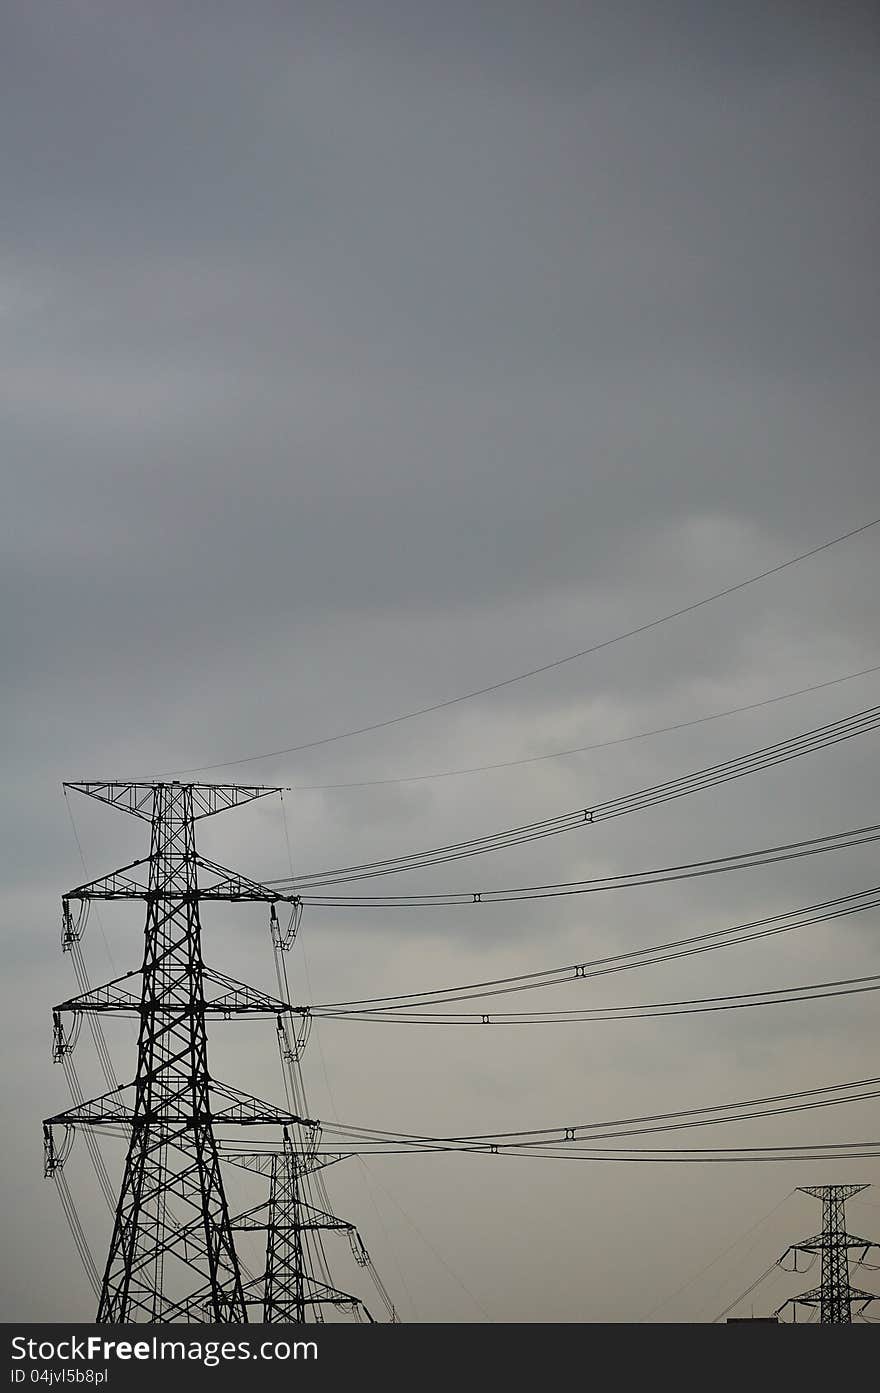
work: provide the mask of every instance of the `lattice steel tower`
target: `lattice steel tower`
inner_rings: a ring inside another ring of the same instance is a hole
[[[152,782],[86,782],[64,785],[151,823],[150,856],[73,890],[63,899],[63,947],[73,951],[81,992],[55,1009],[55,1059],[68,1055],[77,1030],[65,1031],[63,1018],[112,1012],[140,1017],[135,1081],[86,1102],[75,1092],[75,1106],[44,1123],[47,1175],[60,1172],[76,1127],[129,1129],[130,1137],[98,1305],[97,1322],[193,1320],[222,1323],[247,1322],[249,1306],[268,1300],[254,1286],[282,1283],[293,1298],[294,1319],[305,1319],[305,1300],[315,1296],[300,1248],[303,1224],[352,1229],[329,1215],[302,1213],[298,1179],[305,1163],[290,1157],[288,1134],[269,1172],[276,1202],[230,1217],[221,1165],[223,1147],[214,1130],[227,1124],[290,1127],[314,1149],[319,1126],[294,1110],[278,1108],[210,1078],[205,1018],[251,1012],[287,1023],[299,1009],[208,968],[203,961],[199,907],[202,900],[267,902],[286,902],[297,915],[299,897],[282,894],[203,858],[195,849],[196,821],[281,790],[275,788]],[[78,942],[91,900],[143,899],[147,904],[142,968],[92,990],[87,981]],[[270,1231],[266,1279],[243,1276],[233,1232],[262,1227]],[[294,1219],[281,1230],[273,1220],[285,1175],[293,1187]],[[356,1299],[326,1286],[324,1301],[359,1305]],[[64,1126],[65,1141],[57,1147],[54,1128]],[[75,921],[70,902],[81,904]]]
[[[263,1275],[245,1284],[245,1300],[259,1309],[259,1318],[265,1323],[324,1323],[324,1308],[342,1309],[358,1320],[373,1321],[362,1300],[338,1288],[315,1274],[315,1238],[324,1233],[336,1232],[347,1237],[357,1265],[368,1268],[393,1322],[397,1319],[394,1308],[372,1265],[355,1226],[310,1202],[310,1182],[314,1183],[324,1166],[344,1158],[340,1155],[330,1160],[312,1158],[295,1148],[285,1127],[282,1145],[274,1150],[224,1154],[225,1161],[264,1176],[269,1182],[268,1200],[234,1222],[237,1229],[256,1228],[265,1232],[265,1266]]]
[[[852,1303],[858,1303],[860,1308],[879,1299],[876,1295],[851,1286],[849,1276],[849,1249],[864,1249],[863,1257],[870,1248],[879,1246],[872,1241],[847,1233],[845,1218],[845,1201],[869,1187],[863,1184],[800,1187],[801,1191],[822,1201],[822,1229],[820,1233],[791,1246],[787,1252],[819,1253],[821,1259],[820,1285],[785,1302],[779,1311],[789,1304],[818,1307],[820,1324],[852,1323]]]

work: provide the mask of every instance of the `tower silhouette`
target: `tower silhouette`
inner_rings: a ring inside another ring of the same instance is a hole
[[[62,901],[63,947],[77,949],[89,905],[94,899],[146,901],[142,968],[94,989],[78,967],[80,993],[54,1009],[54,1057],[64,1060],[75,1041],[79,1018],[114,1013],[138,1016],[137,1067],[133,1083],[84,1102],[76,1092],[74,1106],[44,1122],[45,1173],[60,1172],[75,1128],[127,1130],[129,1141],[97,1310],[98,1323],[185,1320],[224,1323],[247,1322],[250,1308],[259,1304],[266,1320],[320,1319],[321,1301],[361,1309],[359,1300],[318,1281],[311,1273],[302,1235],[318,1227],[353,1228],[304,1203],[300,1188],[319,1135],[319,1125],[291,1108],[282,1109],[213,1079],[208,1068],[207,1017],[249,1013],[287,1023],[296,1013],[289,1001],[256,990],[204,965],[199,907],[203,901],[264,902],[272,905],[273,942],[280,951],[291,944],[294,930],[281,935],[274,903],[287,901],[294,926],[301,908],[297,895],[280,893],[202,857],[196,850],[195,822],[281,790],[255,786],[153,782],[85,782],[64,785],[150,823],[150,856],[71,890]],[[223,1177],[223,1144],[216,1131],[229,1125],[283,1128],[282,1147],[268,1151],[269,1201],[239,1216],[230,1215]],[[266,1273],[255,1278],[244,1272],[233,1238],[237,1231],[259,1228],[267,1230]],[[64,1127],[65,1143],[56,1146],[55,1129]],[[65,1031],[65,1017],[73,1016],[75,1026]],[[76,921],[70,903],[80,902]],[[301,1150],[290,1140],[294,1128]]]
[[[799,1187],[801,1192],[822,1200],[822,1231],[793,1245],[786,1252],[818,1253],[821,1261],[819,1286],[788,1300],[776,1311],[778,1315],[788,1304],[818,1307],[820,1324],[852,1323],[852,1304],[857,1302],[862,1310],[868,1303],[880,1299],[876,1295],[850,1286],[848,1250],[862,1248],[864,1256],[870,1248],[878,1245],[869,1240],[849,1234],[846,1229],[845,1201],[869,1187],[863,1184]]]

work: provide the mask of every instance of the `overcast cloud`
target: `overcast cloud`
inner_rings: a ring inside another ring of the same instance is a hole
[[[59,947],[59,896],[85,875],[60,789],[65,778],[152,776],[291,746],[420,707],[550,661],[699,598],[878,515],[877,18],[874,6],[534,3],[133,3],[13,3],[2,16],[0,314],[4,500],[0,518],[6,793],[3,806],[5,1320],[91,1319],[93,1305],[50,1183],[41,1180],[41,1119],[65,1106],[64,1080],[50,1059],[51,1007],[75,989]],[[812,1201],[794,1197],[704,1280],[675,1291],[798,1184],[880,1179],[876,1164],[646,1167],[447,1156],[346,1163],[331,1175],[337,1210],[356,1222],[405,1320],[634,1320],[711,1318],[817,1218]],[[313,1115],[406,1131],[481,1132],[708,1103],[876,1074],[876,1007],[867,996],[727,1016],[480,1032],[327,1023],[315,1029],[305,1064]],[[648,730],[877,665],[878,528],[669,626],[487,697],[355,739],[214,772],[219,776],[303,786],[387,779],[537,755]],[[737,922],[877,883],[871,847],[753,872],[612,895],[471,910],[308,912],[290,967],[299,999],[329,1000],[521,972]],[[346,864],[532,820],[707,764],[877,702],[877,676],[685,731],[577,756],[437,781],[291,793],[285,800],[296,868]],[[749,780],[534,847],[407,878],[421,889],[559,880],[723,854],[877,821],[874,735]],[[597,1005],[744,990],[879,971],[875,917],[866,916],[589,988]],[[205,850],[256,876],[284,876],[288,860],[277,799],[205,829]],[[272,980],[262,910],[204,914],[206,958],[261,985]],[[213,1073],[280,1100],[272,1027],[226,1026],[212,1037]],[[90,876],[146,851],[142,827],[82,800],[71,804]],[[729,1135],[730,1144],[875,1137],[877,1114],[864,1104]],[[94,982],[138,965],[138,917],[109,905],[91,924],[85,952]],[[79,1147],[69,1172],[101,1266],[109,1233]],[[133,1070],[132,1032],[107,1029],[120,1077]],[[86,1092],[102,1089],[83,1037],[79,1060]],[[853,1226],[880,1236],[867,1207]],[[797,1290],[781,1276],[766,1301]]]

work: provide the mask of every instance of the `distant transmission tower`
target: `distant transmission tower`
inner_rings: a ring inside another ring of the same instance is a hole
[[[880,1246],[869,1240],[849,1234],[846,1230],[845,1201],[869,1187],[865,1185],[828,1185],[800,1188],[802,1192],[822,1201],[822,1232],[792,1245],[780,1261],[789,1253],[805,1252],[821,1255],[820,1285],[787,1301],[777,1310],[778,1315],[788,1304],[818,1307],[820,1324],[851,1324],[853,1302],[863,1309],[869,1303],[880,1299],[877,1295],[852,1287],[849,1278],[849,1249],[863,1249],[862,1260],[872,1247]]]
[[[280,1149],[223,1154],[225,1161],[264,1176],[269,1180],[268,1200],[235,1222],[235,1227],[261,1229],[266,1235],[264,1275],[245,1287],[247,1301],[260,1307],[260,1319],[265,1323],[323,1323],[325,1306],[346,1310],[358,1320],[373,1321],[369,1311],[359,1299],[315,1275],[315,1267],[324,1260],[318,1241],[322,1233],[335,1231],[348,1237],[355,1260],[361,1266],[372,1266],[355,1226],[311,1204],[304,1194],[308,1180],[341,1155],[328,1161],[311,1158],[295,1149],[286,1127]],[[386,1293],[373,1272],[392,1319],[397,1319]]]
[[[297,896],[281,894],[199,856],[195,844],[195,821],[281,790],[275,788],[152,782],[87,782],[64,785],[151,823],[150,856],[73,890],[63,899],[63,946],[73,952],[81,993],[54,1009],[54,1056],[65,1059],[75,1042],[80,1018],[113,1012],[140,1017],[135,1082],[85,1102],[75,1091],[75,1106],[44,1123],[46,1174],[60,1172],[77,1127],[129,1130],[130,1137],[97,1311],[98,1323],[191,1321],[229,1323],[249,1321],[249,1307],[259,1304],[264,1320],[321,1319],[321,1303],[361,1310],[362,1302],[312,1278],[310,1249],[302,1243],[303,1233],[318,1226],[351,1229],[328,1214],[314,1214],[301,1202],[300,1187],[319,1136],[318,1124],[291,1108],[282,1109],[212,1079],[208,1070],[206,1017],[251,1013],[285,1022],[296,1013],[289,1001],[269,996],[204,966],[198,905],[204,901],[266,902],[272,905],[273,943],[281,950],[291,945],[295,926],[280,934],[274,902],[289,902],[293,927],[301,907]],[[89,986],[78,948],[90,902],[97,899],[146,901],[142,968],[94,989]],[[284,1128],[283,1143],[270,1160],[270,1201],[240,1216],[230,1216],[221,1166],[223,1150],[214,1129],[227,1124]],[[265,1276],[252,1278],[236,1255],[234,1232],[264,1227],[269,1235]],[[57,1149],[54,1128],[64,1127],[64,1143]],[[289,1127],[302,1142],[300,1152],[291,1144]],[[62,1025],[65,1014],[74,1016],[69,1034]],[[114,1075],[104,1046],[105,1074]],[[94,1034],[100,1053],[103,1040],[98,1026]],[[70,903],[81,905],[75,921]]]

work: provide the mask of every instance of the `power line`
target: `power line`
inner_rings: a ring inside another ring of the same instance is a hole
[[[237,759],[170,771],[168,777],[220,769],[299,752],[379,730],[503,689],[516,683],[552,670],[649,631],[776,574],[802,561],[819,554],[876,526],[880,521],[879,517],[699,600],[579,651],[480,688],[373,723],[296,745]]]
[[[646,1164],[750,1164],[849,1160],[880,1160],[880,1142],[866,1143],[868,1150],[847,1149],[850,1145],[842,1142],[835,1151],[815,1151],[794,1148],[775,1154],[739,1154],[720,1148],[697,1155],[670,1148],[655,1153],[636,1148],[627,1153],[597,1149],[590,1153],[576,1154],[557,1152],[498,1152],[513,1159],[528,1160],[551,1160],[587,1164],[607,1162],[617,1165],[629,1163]]]
[[[811,1160],[880,1159],[880,1139],[774,1146],[679,1148],[634,1147],[626,1149],[591,1146],[584,1148],[557,1141],[556,1146],[564,1149],[548,1150],[545,1143],[536,1142],[523,1149],[491,1144],[458,1146],[436,1139],[418,1139],[418,1147],[404,1134],[396,1134],[400,1140],[386,1143],[370,1138],[365,1141],[346,1140],[330,1148],[319,1145],[308,1153],[326,1166],[350,1158],[448,1154],[505,1156],[524,1160],[607,1161],[728,1163],[737,1162]],[[791,1113],[880,1097],[878,1090],[775,1111]],[[716,1122],[743,1121],[762,1114],[745,1114],[720,1119]],[[110,1128],[96,1125],[95,1130],[99,1135],[112,1135]],[[710,1126],[716,1123],[699,1121],[681,1126]],[[673,1127],[648,1129],[658,1131],[680,1130]]]
[[[810,1112],[817,1107],[834,1107],[880,1097],[880,1078],[860,1078],[847,1082],[723,1103],[640,1116],[543,1127],[500,1133],[481,1133],[443,1137],[324,1123],[323,1131],[344,1139],[337,1143],[349,1151],[353,1148],[405,1148],[405,1152],[417,1151],[516,1152],[562,1145],[565,1152],[578,1153],[578,1145],[593,1150],[597,1141],[612,1141],[657,1133],[671,1133],[694,1127],[718,1127],[764,1117]],[[745,1151],[769,1152],[775,1149],[759,1146]],[[877,1146],[880,1142],[866,1142],[858,1145]]]
[[[460,907],[466,905],[501,903],[530,899],[548,899],[663,883],[759,867],[874,842],[880,839],[880,824],[729,856],[638,872],[574,881],[474,891],[454,891],[393,896],[351,896],[333,895],[304,897],[301,902],[304,906],[330,908],[377,908]]]
[[[344,1128],[338,1124],[329,1127],[324,1123],[325,1130],[353,1133],[358,1136],[407,1141],[414,1145],[439,1141],[449,1145],[500,1144],[511,1146],[605,1139],[636,1134],[632,1128],[648,1131],[673,1131],[688,1126],[711,1126],[767,1114],[742,1111],[772,1105],[778,1112],[798,1112],[818,1106],[831,1106],[873,1096],[880,1085],[880,1077],[867,1077],[862,1079],[725,1103],[653,1114],[485,1134],[466,1134],[440,1138],[404,1134],[367,1128]],[[790,1103],[795,1106],[775,1108]]]
[[[880,1097],[880,1076],[726,1103],[638,1116],[486,1134],[469,1134],[454,1136],[429,1136],[345,1125],[322,1123],[324,1131],[350,1140],[353,1145],[403,1145],[408,1148],[435,1150],[512,1150],[610,1140],[697,1127],[709,1127],[763,1117],[796,1113]]]
[[[382,1010],[450,1004],[484,997],[510,994],[633,969],[738,944],[832,920],[880,906],[880,888],[879,884],[869,889],[716,930],[629,950],[624,952],[532,972],[420,991],[318,1004],[310,1008],[318,1013],[377,1008]]]
[[[680,731],[738,714],[762,708],[879,672],[880,666],[875,666],[825,681],[699,717],[633,734],[539,755],[475,766],[463,767],[426,774],[319,784],[293,785],[294,792],[339,790],[385,786],[441,780],[459,776],[523,766],[640,741],[659,735]]]
[[[788,1194],[745,1231],[729,1244],[697,1273],[689,1278],[671,1293],[657,1302],[642,1319],[642,1323],[647,1323],[656,1312],[683,1292],[686,1288],[702,1278],[711,1268],[776,1213],[794,1194],[796,1190],[791,1190]]]
[[[869,976],[723,996],[606,1007],[582,1008],[549,1012],[465,1013],[444,1014],[439,1012],[422,1015],[409,1010],[360,1012],[352,1011],[322,1012],[319,1018],[368,1023],[461,1026],[485,1026],[586,1023],[593,1024],[634,1019],[644,1019],[746,1009],[832,998],[880,990],[880,975]]]
[[[713,1323],[717,1323],[724,1319],[727,1315],[759,1286],[772,1272],[779,1267],[779,1261],[774,1259],[774,1262],[738,1296],[714,1319]]]
[[[269,882],[293,889],[314,888],[392,875],[507,849],[664,804],[788,762],[880,728],[880,705],[869,707],[797,735],[653,785],[540,820],[453,843],[365,863],[308,873],[289,880]]]
[[[838,1161],[843,1160],[880,1160],[880,1140],[864,1142],[828,1144],[832,1149],[824,1149],[822,1144],[816,1147],[760,1148],[743,1148],[738,1151],[730,1148],[632,1148],[626,1151],[595,1147],[588,1150],[512,1150],[504,1147],[460,1148],[438,1145],[411,1150],[404,1147],[361,1150],[347,1146],[345,1155],[359,1159],[365,1157],[392,1157],[441,1154],[480,1155],[527,1161],[548,1160],[585,1164],[605,1162],[617,1165],[625,1163],[650,1164],[746,1164]]]
[[[57,1192],[81,1262],[90,1285],[96,1298],[98,1297],[100,1288],[100,1276],[65,1176],[59,1168],[54,1175]]]
[[[340,1019],[393,1022],[411,1020],[441,1023],[468,1023],[503,1024],[519,1016],[593,1017],[590,1009],[566,1012],[492,1014],[478,1013],[443,1016],[439,1013],[421,1017],[413,1013],[429,1006],[447,1007],[460,1002],[518,994],[650,966],[763,939],[816,924],[823,924],[880,906],[880,885],[873,889],[726,928],[621,953],[529,973],[416,992],[332,1003],[291,1006],[293,1013],[315,1020]],[[286,987],[279,988],[279,999],[290,1001]],[[132,1001],[129,1014],[137,1016],[137,1005]],[[65,1040],[65,1060],[69,1059],[69,1046]],[[127,1008],[117,1008],[117,1014],[124,1015]],[[638,1008],[601,1008],[606,1011]],[[817,985],[830,987],[838,984],[826,983]]]

